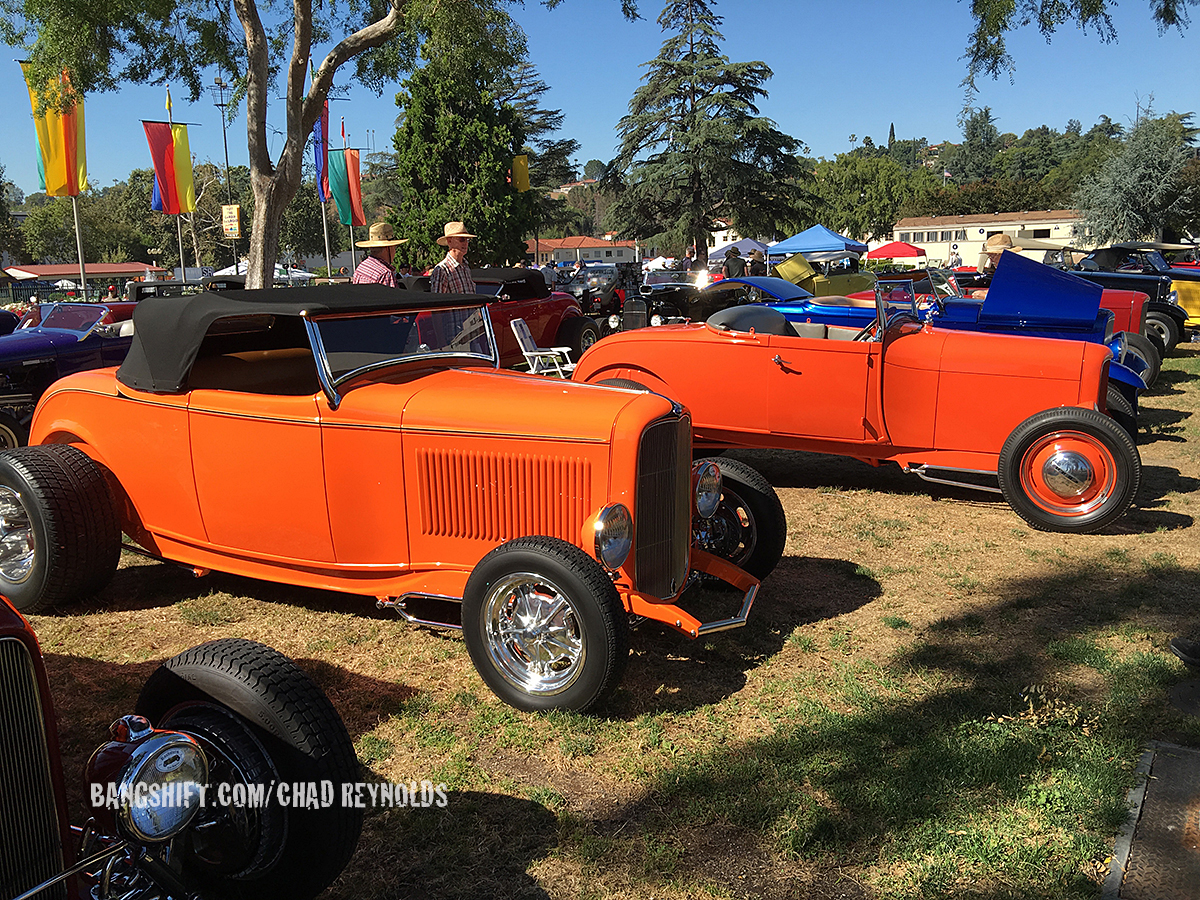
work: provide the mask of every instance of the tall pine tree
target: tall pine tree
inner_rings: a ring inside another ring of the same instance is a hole
[[[619,191],[608,221],[629,236],[658,238],[681,253],[694,246],[698,263],[707,259],[707,240],[717,218],[728,218],[741,234],[769,234],[790,215],[801,169],[794,155],[799,142],[775,129],[773,121],[759,116],[755,101],[767,95],[762,85],[773,75],[764,62],[731,63],[719,50],[721,18],[713,13],[713,0],[668,0],[657,22],[668,35],[657,57],[646,64],[647,72],[618,128],[622,145],[607,178]]]
[[[399,100],[404,108],[403,121],[396,134],[396,178],[402,194],[401,207],[388,216],[399,236],[408,238],[407,258],[417,265],[437,263],[444,252],[436,243],[447,221],[462,221],[477,239],[473,242],[469,261],[473,264],[515,262],[526,257],[525,235],[533,231],[535,192],[516,193],[509,179],[513,158],[526,144],[521,118],[511,105],[498,102],[488,69],[465,60],[448,67],[438,59],[417,70],[404,84]]]

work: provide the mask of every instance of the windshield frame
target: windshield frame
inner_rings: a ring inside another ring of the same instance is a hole
[[[464,361],[469,365],[487,364],[491,369],[499,368],[500,358],[499,347],[487,305],[478,303],[465,303],[461,305],[441,307],[435,310],[374,311],[350,315],[341,314],[335,315],[305,316],[304,323],[317,363],[318,378],[332,409],[337,410],[343,397],[339,388],[346,383],[365,374],[393,367],[455,360]],[[321,323],[361,318],[377,318],[396,315],[418,316],[424,313],[442,313],[465,309],[470,314],[477,312],[481,316],[482,336],[490,348],[490,355],[461,350],[442,350],[401,355],[368,363],[335,376],[320,329]]]
[[[99,304],[83,303],[74,303],[60,301],[51,303],[41,303],[27,311],[15,330],[26,330],[35,328],[77,335],[77,340],[82,340],[95,331],[105,316],[111,312],[108,307]],[[62,308],[84,308],[95,311],[97,314],[94,319],[85,329],[71,328],[46,324],[47,320]],[[30,316],[36,308],[39,314],[37,321],[29,324],[24,324],[25,318]]]

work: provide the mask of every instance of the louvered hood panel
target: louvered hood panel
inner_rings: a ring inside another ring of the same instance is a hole
[[[593,513],[593,460],[572,451],[576,448],[547,444],[522,447],[421,447],[415,450],[416,474],[420,492],[419,532],[422,536],[500,543],[522,535],[551,535],[578,545],[584,521]]]

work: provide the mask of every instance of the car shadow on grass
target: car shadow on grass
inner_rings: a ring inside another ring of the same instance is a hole
[[[722,700],[745,687],[749,673],[776,655],[797,627],[850,612],[878,598],[883,591],[879,583],[853,563],[843,560],[785,556],[763,584],[745,627],[708,634],[694,640],[655,622],[645,622],[631,635],[632,655],[621,686],[602,712],[606,716],[626,719],[649,713],[693,709]],[[689,589],[682,606],[707,622],[726,617],[736,612],[741,597],[732,592],[702,587]]]
[[[826,681],[795,692],[791,710],[780,710],[765,734],[726,747],[701,745],[678,754],[649,781],[645,796],[579,827],[573,841],[608,840],[612,849],[596,863],[637,872],[661,835],[673,835],[680,859],[689,860],[703,833],[719,828],[729,846],[756,845],[762,857],[754,896],[874,897],[855,882],[857,867],[887,878],[895,896],[969,896],[986,900],[1097,896],[1115,833],[1127,818],[1126,795],[1140,748],[1151,738],[1177,739],[1171,731],[1180,718],[1166,703],[1170,686],[1190,676],[1165,649],[1167,637],[1200,615],[1200,573],[1161,558],[1097,567],[1087,560],[1050,577],[1008,578],[993,591],[1000,600],[919,628],[889,659],[848,659]],[[742,896],[741,873],[701,855],[694,866],[677,866],[677,875]],[[845,871],[849,877],[838,891],[829,882]]]

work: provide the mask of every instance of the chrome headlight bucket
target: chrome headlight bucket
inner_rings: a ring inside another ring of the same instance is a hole
[[[204,803],[203,792],[209,777],[208,761],[195,738],[181,732],[152,729],[141,716],[125,716],[110,728],[116,740],[99,747],[88,764],[88,777],[92,783],[94,805],[96,789],[101,788],[102,796],[114,799],[116,831],[127,840],[139,843],[155,843],[171,839],[188,826]]]
[[[1166,298],[1166,302],[1172,305],[1179,306],[1178,297],[1178,290],[1171,290],[1168,294]]]
[[[693,466],[692,479],[696,512],[701,518],[710,519],[716,512],[721,498],[722,484],[720,471],[716,464],[711,461],[704,461]]]
[[[615,331],[620,329],[621,323],[621,318],[618,314],[613,314],[608,317],[608,325],[611,330]]]
[[[623,565],[633,546],[633,524],[631,515],[625,504],[615,503],[604,507],[596,517],[594,528],[595,540],[595,556],[602,566],[610,571],[615,571]]]
[[[656,327],[665,324],[665,318],[660,314],[655,314],[650,317],[650,325]]]

